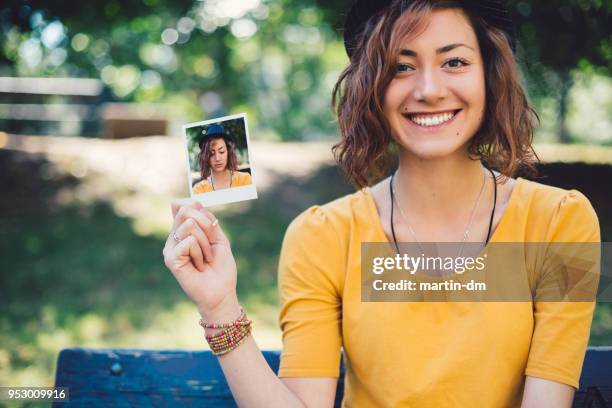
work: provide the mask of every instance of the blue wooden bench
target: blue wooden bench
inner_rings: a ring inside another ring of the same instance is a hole
[[[64,403],[54,403],[58,407],[202,407],[236,407],[216,357],[206,350],[197,352],[165,350],[93,349],[72,348],[63,350],[59,353],[56,375],[56,387],[69,387],[70,402]],[[612,407],[612,347],[588,348],[580,383],[581,387],[575,396],[574,407],[597,408]],[[277,372],[279,364],[279,351],[263,351],[264,356],[272,369]],[[337,388],[335,406],[340,408],[344,387],[344,366],[341,364],[341,374]]]

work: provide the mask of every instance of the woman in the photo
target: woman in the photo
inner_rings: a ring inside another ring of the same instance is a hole
[[[238,161],[235,149],[235,144],[225,132],[221,125],[212,125],[205,134],[199,141],[200,150],[199,159],[202,180],[197,183],[193,186],[193,194],[198,194],[230,188],[252,184],[252,179],[250,173],[242,172],[237,170]]]
[[[346,367],[344,407],[570,407],[579,380],[595,302],[361,302],[361,243],[382,242],[395,246],[400,242],[472,242],[484,244],[499,242],[599,242],[598,218],[586,197],[576,190],[565,190],[516,177],[518,171],[534,170],[536,160],[532,148],[533,130],[537,116],[529,104],[517,68],[512,27],[502,1],[359,1],[349,10],[344,35],[350,61],[333,92],[342,139],[333,149],[340,166],[361,189],[338,199],[306,209],[291,222],[284,237],[279,262],[280,317],[283,345],[278,375],[270,369],[251,334],[251,325],[236,296],[236,266],[229,242],[213,214],[194,201],[178,201],[173,204],[174,226],[164,248],[165,262],[189,297],[196,303],[212,348],[240,407],[331,407],[334,401],[342,351]],[[396,151],[398,167],[386,173],[389,152]]]

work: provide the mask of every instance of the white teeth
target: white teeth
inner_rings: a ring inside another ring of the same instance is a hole
[[[415,115],[409,116],[409,119],[421,126],[427,126],[427,127],[440,125],[448,121],[454,117],[455,113],[448,112],[443,114],[437,115],[431,116],[433,115]]]

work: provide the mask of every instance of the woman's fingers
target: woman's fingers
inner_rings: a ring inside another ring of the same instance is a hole
[[[184,206],[179,209],[175,221],[174,230],[187,219],[190,218],[194,219],[202,230],[206,235],[210,243],[214,244],[220,241],[220,237],[216,232],[217,221],[216,225],[214,216],[210,217],[201,210],[198,210],[192,207]]]
[[[211,221],[210,235],[206,234],[211,238],[211,242],[218,242],[229,243],[229,240],[228,240],[219,224],[219,222],[212,212],[203,207],[198,211],[207,216],[205,217]]]
[[[200,271],[204,269],[204,262],[202,252],[194,236],[190,235],[185,238],[178,243],[171,249],[166,250],[164,258],[166,266],[174,273],[179,272],[185,264],[193,262],[195,268]]]
[[[196,238],[192,234],[186,238],[188,240],[189,256],[193,261],[195,268],[199,271],[203,271],[205,266],[204,262],[203,253],[200,247],[197,242]]]
[[[205,232],[209,238],[210,242],[217,242],[221,241],[229,244],[229,241],[222,230],[218,225],[217,219],[212,212],[205,208],[201,202],[193,199],[177,199],[172,202],[173,217],[175,220],[175,228],[177,224],[176,219],[179,212],[183,207],[192,208],[205,215],[211,222],[211,228],[207,228],[207,226],[200,223],[200,226]]]
[[[194,199],[188,198],[183,199],[175,199],[171,204],[172,216],[174,220],[180,208],[185,206],[194,208],[198,210],[203,209],[204,207],[201,202]]]
[[[193,235],[201,249],[204,260],[210,264],[213,260],[213,254],[212,245],[216,243],[222,243],[229,244],[229,241],[221,228],[217,219],[214,214],[205,208],[199,201],[191,199],[178,199],[173,201],[172,206],[172,210],[174,217],[173,233],[169,235],[166,246],[174,247],[177,243],[177,239],[180,240],[189,235]]]
[[[197,242],[201,249],[204,256],[205,262],[211,263],[213,259],[212,249],[209,241],[205,234],[199,226],[197,222],[192,218],[188,218],[176,229],[174,233],[179,241],[186,237],[191,235],[195,237]]]

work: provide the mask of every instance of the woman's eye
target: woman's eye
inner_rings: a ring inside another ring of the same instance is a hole
[[[403,64],[399,63],[401,64],[397,64],[397,72],[407,72],[412,69],[411,68],[408,64]]]
[[[469,65],[467,61],[461,58],[453,58],[445,62],[445,65],[447,65],[451,68],[461,68],[466,66]]]

